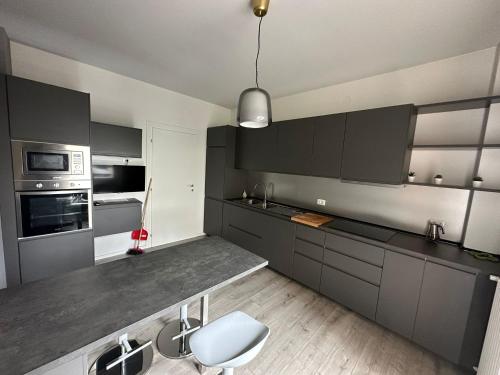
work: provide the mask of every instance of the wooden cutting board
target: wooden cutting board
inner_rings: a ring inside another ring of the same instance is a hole
[[[297,215],[296,215],[291,218],[292,221],[310,226],[314,227],[316,228],[333,220],[333,218],[331,217],[321,215],[312,213],[305,213]]]

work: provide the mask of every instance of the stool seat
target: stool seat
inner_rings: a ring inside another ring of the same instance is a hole
[[[189,342],[192,352],[197,359],[204,365],[209,367],[230,368],[240,367],[255,358],[262,348],[270,333],[270,329],[266,326],[244,313],[239,311],[235,311],[224,316],[212,322],[198,330],[190,337]]]

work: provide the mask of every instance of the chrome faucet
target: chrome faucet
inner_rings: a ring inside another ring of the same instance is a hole
[[[264,183],[256,183],[253,188],[252,191],[252,196],[253,194],[259,185],[260,186],[264,187],[264,199],[262,207],[265,209],[267,208],[267,203],[268,189],[270,186],[274,186],[275,185],[271,182],[266,184]]]

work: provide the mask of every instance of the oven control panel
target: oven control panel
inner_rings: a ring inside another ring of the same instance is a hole
[[[79,174],[83,174],[84,170],[83,152],[72,152],[71,155],[71,159],[72,167],[71,165],[72,174],[78,175]]]
[[[39,190],[46,191],[63,190],[86,189],[91,189],[91,180],[80,180],[68,181],[64,180],[58,181],[44,181],[15,181],[15,187],[16,191],[34,191]]]

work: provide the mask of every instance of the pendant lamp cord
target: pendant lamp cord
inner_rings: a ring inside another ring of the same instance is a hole
[[[255,83],[257,88],[259,88],[258,79],[258,62],[260,51],[260,43],[261,29],[261,25],[263,18],[264,17],[260,17],[258,29],[258,46],[256,58],[255,63]]]

